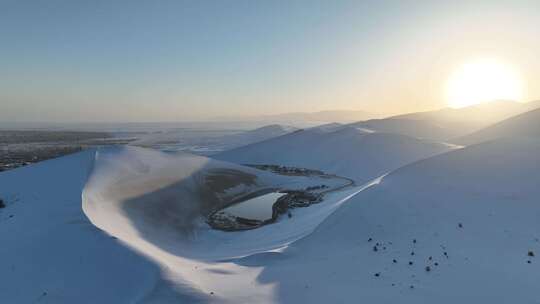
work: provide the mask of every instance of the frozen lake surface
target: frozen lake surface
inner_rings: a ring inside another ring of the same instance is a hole
[[[249,219],[259,220],[264,221],[272,218],[272,206],[278,199],[287,194],[277,192],[274,192],[256,197],[233,205],[227,208],[223,209],[223,211],[231,215],[238,217]]]

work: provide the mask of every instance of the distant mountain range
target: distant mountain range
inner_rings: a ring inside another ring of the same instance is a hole
[[[523,103],[511,101],[500,100],[457,109],[451,108],[445,108],[433,111],[412,113],[389,117],[393,119],[405,119],[429,121],[443,128],[449,129],[453,128],[457,130],[464,129],[477,130],[511,117],[535,109],[540,108],[540,101],[534,101]]]
[[[444,108],[431,111],[410,113],[387,117],[363,111],[340,111],[300,112],[271,115],[236,117],[219,117],[214,121],[234,121],[257,122],[261,125],[268,124],[284,124],[302,127],[311,127],[323,124],[328,124],[337,130],[339,124],[376,132],[393,133],[431,140],[448,140],[466,135],[516,115],[540,108],[540,101],[535,101],[524,103],[500,100],[457,109],[451,108]]]
[[[525,103],[521,103],[509,101],[496,101],[472,106],[458,109],[449,108],[445,108],[438,110],[405,114],[390,117],[382,119],[373,119],[354,123],[349,125],[355,127],[380,132],[401,134],[426,139],[444,141],[450,141],[455,138],[474,132],[509,118],[535,109],[540,108],[540,101],[534,101]]]
[[[215,117],[212,121],[263,121],[271,123],[279,123],[295,125],[315,124],[335,122],[340,123],[347,123],[380,117],[382,116],[380,115],[364,111],[332,110],[330,111],[308,112],[295,112],[279,114],[251,116],[225,116]]]

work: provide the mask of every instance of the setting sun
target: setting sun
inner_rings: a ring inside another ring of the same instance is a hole
[[[523,92],[521,77],[512,67],[495,60],[484,59],[465,64],[452,73],[447,84],[447,95],[449,107],[459,108],[493,100],[510,100],[517,101],[521,100]]]

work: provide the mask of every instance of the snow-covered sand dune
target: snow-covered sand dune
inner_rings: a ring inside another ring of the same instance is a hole
[[[354,127],[343,127],[336,130],[330,130],[316,128],[299,131],[258,143],[223,152],[212,157],[222,160],[243,164],[273,164],[302,167],[322,170],[326,172],[352,178],[359,182],[365,182],[408,163],[440,153],[448,151],[450,147],[442,144],[401,135],[385,133],[373,133],[360,130]]]
[[[222,130],[206,131],[203,129],[197,132],[188,136],[185,129],[171,130],[143,135],[138,139],[130,143],[130,145],[144,147],[150,147],[166,151],[191,151],[195,153],[208,155],[217,153],[220,151],[226,150],[262,141],[289,133],[293,132],[298,129],[291,126],[274,124],[247,131],[232,131]]]
[[[231,148],[254,143],[266,140],[275,137],[281,136],[298,130],[298,128],[286,125],[272,124],[255,129],[223,137],[223,141],[227,144],[227,147]]]
[[[122,245],[115,239],[98,229],[90,222],[81,209],[81,192],[90,173],[94,159],[94,150],[89,150],[84,152],[1,173],[0,178],[0,196],[8,205],[0,211],[0,303],[135,303],[143,301],[150,303],[156,294],[165,302],[169,300],[178,302],[186,298],[172,291],[170,285],[162,279],[160,268],[154,263]]]
[[[448,108],[432,111],[411,113],[394,116],[382,119],[374,119],[352,123],[347,126],[362,128],[378,132],[383,132],[406,135],[417,138],[440,141],[449,141],[458,137],[468,134],[519,114],[535,109],[540,108],[540,102],[536,101],[525,103],[521,103],[509,101],[495,101],[458,109]]]
[[[540,101],[533,101],[524,103],[504,100],[499,100],[456,109],[452,108],[445,108],[433,111],[411,113],[390,117],[388,120],[396,119],[422,121],[428,125],[430,124],[447,131],[454,137],[462,136],[469,133],[473,132],[514,116],[539,108],[540,108]],[[397,125],[393,132],[400,133],[401,128]],[[420,130],[423,132],[429,132],[429,130]],[[445,138],[450,140],[450,137]]]
[[[483,142],[500,138],[508,138],[523,137],[540,138],[540,109],[536,109],[507,119],[503,121],[458,139],[452,141],[460,144],[467,145]]]
[[[118,303],[249,302],[272,298],[275,286],[253,282],[263,268],[242,266],[232,262],[238,257],[277,250],[308,234],[347,199],[362,188],[351,188],[327,195],[324,202],[310,207],[292,210],[293,218],[284,217],[274,224],[250,231],[230,233],[210,229],[200,216],[211,204],[219,204],[245,192],[254,191],[262,187],[280,187],[284,185],[291,189],[320,184],[321,180],[311,177],[283,176],[187,154],[174,156],[141,148],[128,147],[85,152],[40,163],[0,174],[0,196],[6,201],[7,207],[0,210],[0,242],[7,245],[0,249],[0,299],[9,303]],[[248,285],[253,289],[249,292],[245,292]]]
[[[463,131],[455,128],[446,128],[441,126],[434,121],[409,119],[389,118],[384,119],[376,119],[349,124],[348,126],[369,130],[375,132],[399,134],[412,137],[429,140],[445,141],[450,138],[461,135]]]
[[[176,303],[188,302],[245,303],[357,303],[450,303],[475,301],[494,303],[533,303],[537,301],[536,284],[539,280],[540,228],[540,143],[539,139],[514,137],[487,142],[438,155],[406,165],[366,185],[327,194],[323,203],[293,210],[292,218],[284,217],[273,224],[249,231],[225,232],[210,229],[201,215],[240,196],[267,188],[301,188],[321,182],[307,177],[283,176],[217,160],[187,154],[171,155],[136,147],[92,150],[10,171],[0,174],[0,195],[8,204],[0,212],[0,244],[9,244],[0,248],[0,302],[13,303]],[[439,145],[391,134],[361,132],[354,128],[341,128],[337,131],[314,130],[297,132],[274,139],[290,138],[271,150],[276,160],[284,155],[277,152],[303,148],[311,164],[326,163],[311,151],[330,153],[331,161],[364,160],[356,169],[366,169],[358,179],[364,180],[383,171],[385,156],[394,169],[407,162],[445,151]],[[322,140],[327,148],[315,145]]]
[[[97,155],[93,172],[83,192],[83,210],[95,225],[124,240],[133,238],[142,239],[155,247],[179,256],[201,259],[225,259],[248,254],[262,249],[255,244],[268,243],[262,247],[273,248],[283,246],[268,239],[262,239],[255,242],[238,242],[227,248],[230,244],[223,244],[222,239],[235,234],[211,230],[202,217],[238,198],[266,189],[279,189],[285,186],[289,189],[301,188],[315,184],[321,180],[310,181],[307,177],[288,177],[190,154],[170,155],[147,149],[130,147],[121,149],[100,151]],[[283,234],[283,239],[289,239]]]
[[[239,264],[265,267],[257,282],[278,285],[274,301],[285,303],[336,303],[364,302],[377,303],[534,303],[538,300],[537,283],[540,279],[540,262],[537,256],[540,252],[540,187],[540,141],[517,139],[491,142],[454,151],[406,166],[386,176],[380,184],[360,193],[344,205],[319,226],[315,232],[293,244],[281,254],[250,256]],[[530,251],[535,257],[528,256]]]
[[[323,202],[309,207],[292,210],[292,218],[285,217],[272,224],[253,230],[232,233],[213,230],[203,221],[202,215],[209,210],[207,205],[217,206],[240,195],[266,187],[279,188],[285,185],[288,189],[301,188],[322,182],[311,177],[283,176],[193,155],[168,155],[154,151],[133,147],[121,149],[101,151],[97,156],[93,172],[83,192],[83,210],[94,224],[158,264],[163,272],[163,276],[177,287],[178,292],[184,295],[201,297],[220,302],[252,302],[258,299],[271,299],[275,286],[253,283],[261,268],[238,265],[233,262],[240,257],[277,250],[310,233],[345,201],[364,187],[351,188],[328,194]],[[244,291],[248,284],[254,289],[250,292]]]

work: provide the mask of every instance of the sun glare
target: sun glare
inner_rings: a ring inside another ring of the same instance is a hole
[[[447,84],[447,90],[448,106],[455,108],[459,108],[490,101],[497,100],[509,100],[518,101],[522,99],[522,83],[519,74],[511,67],[496,60],[484,59],[465,64],[451,74]]]

